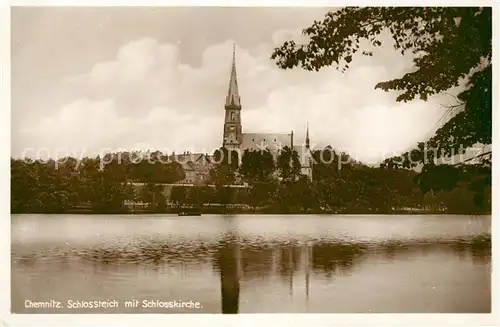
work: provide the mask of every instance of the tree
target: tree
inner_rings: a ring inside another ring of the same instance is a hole
[[[209,203],[213,202],[215,191],[212,187],[206,186],[202,186],[201,185],[199,195],[201,203]]]
[[[148,182],[161,183],[174,183],[185,179],[185,173],[180,163],[170,161],[168,156],[158,151],[151,153],[134,153],[124,152],[116,154],[116,158],[119,158],[121,162],[121,166],[124,167],[125,173],[129,179],[137,182],[150,183]]]
[[[193,186],[195,187],[190,187],[189,186],[186,201],[185,199],[186,204],[198,206],[202,206],[205,203],[210,203],[213,197],[213,188],[205,186]]]
[[[457,87],[464,78],[468,79],[467,85],[457,96],[457,104],[449,108],[451,118],[442,126],[428,142],[427,148],[432,148],[433,158],[429,158],[422,153],[426,147],[423,143],[419,144],[415,153],[408,152],[402,156],[416,155],[420,160],[416,163],[425,164],[424,175],[436,167],[434,159],[447,157],[464,152],[466,148],[478,144],[491,145],[492,127],[492,9],[488,7],[347,7],[337,11],[328,13],[322,21],[316,21],[302,32],[309,37],[309,43],[298,45],[292,40],[275,49],[271,56],[280,68],[286,69],[300,66],[307,70],[318,70],[326,66],[336,65],[339,70],[346,71],[358,52],[362,41],[366,40],[374,47],[382,46],[381,33],[388,30],[394,41],[394,48],[400,50],[403,55],[410,52],[414,55],[414,70],[390,81],[382,81],[374,87],[387,91],[395,91],[400,92],[396,100],[406,102],[418,98],[426,100],[431,96],[444,92],[453,87]],[[395,166],[394,160],[390,157],[383,165]],[[371,49],[365,49],[361,55],[373,56]],[[489,151],[489,160],[483,160],[483,166],[488,167],[492,155]],[[491,179],[485,178],[486,183]]]
[[[37,177],[30,164],[22,160],[17,160],[11,159],[11,211],[14,213],[28,212],[33,209],[33,200],[36,192],[33,186],[37,186],[36,177]]]
[[[215,167],[210,170],[210,180],[215,186],[215,197],[219,203],[224,204],[224,210],[228,209],[226,205],[231,203],[234,195],[234,188],[228,187],[236,182],[236,174],[239,164],[239,160],[238,153],[233,150],[228,150],[222,147],[214,152],[214,160],[216,163]]]
[[[221,148],[214,151],[214,158],[215,166],[210,170],[209,175],[210,180],[216,187],[220,187],[225,185],[229,185],[234,183],[237,175],[235,175],[239,165],[239,160],[238,153],[234,150],[229,151],[225,148]]]
[[[312,166],[312,179],[315,181],[321,181],[332,180],[336,179],[342,167],[339,163],[340,157],[331,147],[332,146],[328,146],[323,149],[319,150],[319,149],[312,152],[313,165]],[[346,161],[346,165],[350,162]]]
[[[274,199],[277,187],[277,184],[272,181],[255,181],[247,191],[247,201],[249,205],[253,207],[255,212],[257,207],[263,205],[270,204],[276,199]]]
[[[125,188],[125,196],[127,200],[132,202],[132,208],[134,212],[136,207],[136,202],[140,201],[140,195],[139,190],[137,190],[131,182],[127,182]]]
[[[229,167],[234,171],[238,169],[239,165],[239,156],[238,151],[234,150],[229,150],[224,147],[222,147],[216,150],[215,149],[213,156],[214,162],[220,165],[228,166]]]
[[[216,181],[217,188],[173,186],[170,199],[177,205],[211,203],[215,200],[224,205],[232,203],[247,203],[254,207],[272,205],[281,212],[297,212],[305,210],[322,208],[339,212],[349,210],[354,213],[383,212],[406,207],[422,207],[436,212],[445,210],[451,213],[485,213],[491,211],[491,188],[484,189],[485,178],[492,178],[487,173],[488,168],[478,165],[466,165],[462,169],[441,165],[425,174],[419,174],[409,169],[370,167],[354,162],[342,153],[336,154],[330,147],[314,153],[313,182],[304,177],[282,181],[280,186],[273,178],[252,168],[247,176],[252,181],[250,188],[228,187],[235,178],[232,166],[221,164],[219,172],[226,172]],[[79,165],[72,157],[56,161],[11,160],[11,207],[13,213],[63,213],[79,205],[90,206],[94,212],[124,212],[123,200],[134,200],[140,195],[145,202],[154,203],[149,209],[156,211],[164,205],[163,186],[152,182],[141,185],[141,194],[135,193],[136,185],[130,182],[130,171],[116,160],[102,166],[101,158],[84,158]],[[434,185],[437,180],[442,187],[438,190]],[[418,185],[425,193],[420,192],[413,180],[417,181]],[[259,155],[261,160],[268,154]]]
[[[115,165],[110,165],[99,171],[94,176],[94,178],[91,182],[91,196],[90,196],[92,208],[97,212],[108,213],[120,212],[124,210],[124,202],[127,196],[127,184],[126,177],[121,174],[115,174],[114,171]]]
[[[225,212],[227,209],[227,205],[233,203],[237,189],[227,185],[221,185],[220,187],[216,187],[215,192],[215,197],[219,203],[223,205]]]
[[[187,198],[189,193],[189,189],[185,186],[173,186],[170,196],[170,201],[176,205],[176,206],[180,206],[186,203]]]
[[[209,173],[210,182],[211,182],[218,188],[226,185],[230,185],[234,183],[236,179],[235,172],[230,166],[222,164],[218,164],[218,165],[211,169]]]
[[[276,162],[276,166],[281,177],[283,181],[294,181],[298,178],[301,169],[301,165],[297,151],[286,146],[281,149]]]
[[[274,159],[269,149],[264,150],[266,151],[245,150],[245,151],[242,157],[242,163],[240,168],[240,172],[246,182],[250,184],[250,188],[247,190],[246,199],[247,203],[253,207],[254,211],[261,205],[271,203],[274,198],[276,187],[273,176],[275,169]]]
[[[264,151],[256,151],[246,149],[242,157],[242,162],[241,166],[239,170],[245,181],[251,184],[258,182],[263,182],[270,181],[274,172],[275,168],[274,159],[269,149],[267,149]]]
[[[314,209],[318,206],[319,202],[314,190],[313,185],[310,181],[306,176],[300,176],[298,179],[289,185],[290,199],[302,210]]]
[[[165,187],[162,185],[150,182],[151,183],[144,184],[141,189],[140,196],[141,201],[145,203],[149,203],[148,208],[151,211],[157,212],[156,211],[164,209],[166,204],[166,198],[163,192]]]

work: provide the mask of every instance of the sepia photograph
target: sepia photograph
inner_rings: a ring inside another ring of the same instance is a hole
[[[493,8],[488,6],[348,7],[271,7],[63,6],[59,7],[11,6],[10,11],[11,104],[10,177],[10,308],[11,314],[120,314],[407,313],[492,314],[493,100],[492,54]]]

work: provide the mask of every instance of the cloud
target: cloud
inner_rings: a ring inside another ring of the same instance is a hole
[[[87,73],[69,78],[68,82],[76,99],[36,125],[25,126],[16,150],[21,146],[84,148],[90,153],[96,153],[102,148],[132,148],[138,144],[148,148],[210,152],[221,144],[224,113],[224,101],[228,87],[233,41],[229,40],[209,46],[201,54],[201,65],[193,66],[181,63],[178,44],[160,42],[152,37],[128,42],[118,49],[113,60],[95,63]],[[373,89],[377,82],[400,76],[411,67],[411,58],[404,58],[389,46],[376,50],[373,57],[357,57],[345,75],[330,67],[314,73],[298,69],[282,71],[269,58],[273,48],[286,39],[300,35],[300,30],[282,30],[274,33],[271,43],[262,43],[250,50],[236,45],[238,82],[243,105],[242,119],[244,132],[288,132],[293,129],[299,140],[304,137],[306,123],[308,122],[313,143],[328,144],[352,153],[360,160],[372,162],[382,159],[386,152],[403,151],[428,135],[442,113],[438,99],[401,104],[395,102],[396,94]]]
[[[23,155],[33,156],[34,153],[42,153],[60,157],[80,154],[92,156],[112,150],[138,150],[157,149],[168,153],[180,149],[192,151],[208,151],[213,149],[204,149],[204,142],[214,143],[216,135],[204,135],[193,121],[213,129],[218,128],[218,122],[210,118],[197,119],[188,113],[163,107],[153,107],[140,119],[120,116],[113,100],[92,101],[82,97],[62,108],[57,116],[45,118],[35,127],[23,132],[32,136],[24,149],[27,152]],[[41,148],[40,152],[33,150]]]

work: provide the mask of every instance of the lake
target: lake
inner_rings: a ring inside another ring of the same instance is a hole
[[[12,215],[11,252],[12,313],[257,313],[485,313],[491,311],[491,216],[411,215],[369,215],[281,216],[263,215],[180,217],[168,215]]]

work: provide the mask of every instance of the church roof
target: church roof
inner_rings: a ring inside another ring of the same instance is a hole
[[[208,154],[202,153],[196,153],[186,152],[188,153],[176,154],[170,156],[170,159],[177,162],[182,163],[187,163],[191,162],[197,164],[211,163],[212,159],[212,156]]]
[[[226,98],[226,106],[234,105],[235,106],[241,106],[237,80],[236,70],[235,55],[235,48],[233,44],[233,56],[231,72],[229,85],[228,94]]]
[[[187,161],[189,162],[181,162],[181,165],[184,171],[194,171],[195,169],[194,163],[191,161]]]
[[[286,146],[291,147],[291,133],[242,133],[242,139],[241,148],[243,151],[247,149],[251,149],[258,150],[267,148],[272,151],[278,150]]]

